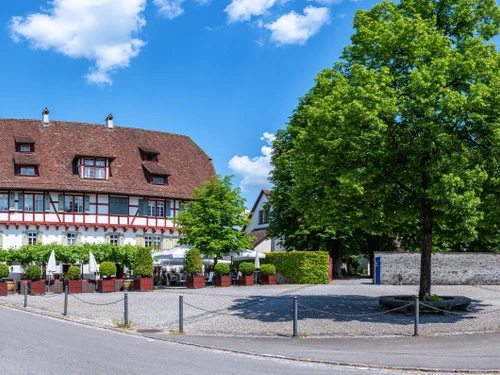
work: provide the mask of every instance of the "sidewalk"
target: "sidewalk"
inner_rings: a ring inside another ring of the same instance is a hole
[[[348,365],[409,370],[481,373],[500,373],[500,333],[486,334],[460,335],[440,337],[403,337],[335,338],[296,338],[228,337],[218,337],[160,334],[143,334],[147,337],[241,353],[297,360],[327,363],[339,365]]]

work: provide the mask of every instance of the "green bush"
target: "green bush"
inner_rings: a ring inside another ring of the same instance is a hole
[[[214,273],[217,275],[228,275],[230,271],[230,267],[228,264],[224,263],[217,263],[214,268]]]
[[[40,280],[42,275],[41,268],[37,265],[29,265],[26,270],[25,273],[25,278],[29,280],[34,281]]]
[[[79,280],[80,278],[81,272],[80,267],[76,266],[70,266],[67,272],[67,277],[72,280]]]
[[[153,260],[150,249],[143,247],[138,247],[136,253],[134,264],[134,275],[144,277],[151,277],[153,272]]]
[[[195,248],[192,248],[186,252],[184,263],[185,265],[185,273],[193,275],[202,272],[203,267],[201,255],[199,250]]]
[[[275,275],[276,273],[276,268],[274,265],[270,264],[264,264],[260,267],[260,271],[261,275],[265,276],[270,275]]]
[[[239,271],[244,275],[252,275],[255,271],[255,267],[253,263],[248,262],[244,262],[239,265]]]
[[[104,262],[102,262],[99,267],[100,275],[103,277],[110,277],[114,275],[116,275],[117,269],[116,265],[112,262],[106,261]]]
[[[328,284],[329,255],[326,251],[293,251],[291,252],[276,252],[266,253],[266,258],[261,260],[261,263],[275,265],[277,273],[282,274],[288,283],[305,284]]]
[[[0,264],[0,279],[4,279],[9,277],[10,273],[9,268],[8,266],[4,264]]]

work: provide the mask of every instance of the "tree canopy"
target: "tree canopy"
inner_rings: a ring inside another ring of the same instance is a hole
[[[183,236],[181,242],[197,249],[205,256],[214,256],[220,259],[226,252],[240,252],[244,249],[252,246],[252,238],[240,230],[250,222],[239,188],[233,188],[231,182],[231,176],[215,176],[210,180],[205,182],[204,187],[195,189],[192,201],[184,205],[182,210],[175,219],[176,224],[180,225]]]
[[[382,235],[397,238],[405,249],[420,243],[421,261],[420,298],[429,299],[431,284],[431,254],[433,247],[444,250],[455,249],[461,244],[490,243],[499,239],[500,217],[498,213],[500,130],[500,55],[490,40],[499,33],[500,11],[494,0],[403,0],[398,4],[386,1],[356,13],[351,45],[345,47],[341,61],[319,73],[314,87],[301,99],[286,129],[278,133],[272,162],[275,167],[272,177],[275,187],[271,195],[271,203],[288,200],[290,217],[280,225],[277,214],[271,215],[271,226],[284,235],[292,226],[308,233],[317,233],[322,238],[342,242],[360,231],[368,235]]]

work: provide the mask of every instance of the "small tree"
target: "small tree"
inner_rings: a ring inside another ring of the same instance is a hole
[[[151,277],[153,270],[153,259],[151,255],[151,251],[144,247],[138,247],[136,253],[134,264],[134,274],[137,276],[147,277]]]
[[[28,266],[25,272],[25,275],[26,279],[33,281],[36,281],[41,279],[41,274],[42,276],[41,269],[38,265],[31,265],[29,266]]]
[[[67,277],[72,280],[79,280],[80,278],[81,272],[80,267],[76,266],[70,266],[67,273]]]
[[[184,263],[185,265],[185,270],[187,274],[189,274],[193,275],[202,272],[202,267],[203,267],[201,255],[199,250],[195,248],[193,248],[186,252]]]
[[[9,268],[8,266],[4,264],[0,264],[0,280],[8,278],[10,274]]]
[[[117,269],[116,265],[112,262],[106,261],[101,263],[99,269],[101,276],[105,277],[110,277],[114,275],[116,275]]]
[[[228,275],[230,271],[230,267],[228,264],[224,263],[217,263],[214,267],[214,273],[219,276]]]
[[[253,263],[248,262],[244,262],[239,265],[239,271],[244,275],[252,275],[255,271],[255,267]]]
[[[251,247],[252,239],[249,235],[241,231],[242,227],[250,223],[244,204],[245,200],[240,195],[240,188],[232,189],[231,176],[214,176],[211,180],[206,181],[203,188],[195,189],[192,201],[183,206],[186,210],[181,211],[175,219],[176,223],[182,227],[182,232],[184,236],[181,240],[181,244],[187,244],[198,249],[204,256],[213,256],[220,258],[227,252],[241,252],[242,249]]]
[[[270,275],[275,275],[276,273],[276,267],[272,264],[263,264],[260,269],[260,271],[261,275],[265,276]]]

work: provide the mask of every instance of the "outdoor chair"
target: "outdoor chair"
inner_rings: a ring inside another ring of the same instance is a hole
[[[208,277],[206,281],[206,285],[213,285],[213,280],[214,272],[213,271],[209,272],[209,273]]]

